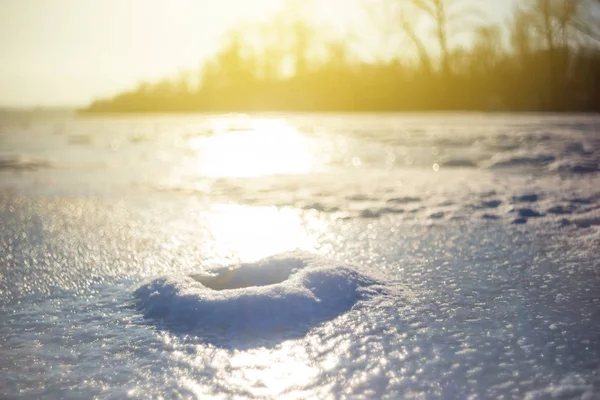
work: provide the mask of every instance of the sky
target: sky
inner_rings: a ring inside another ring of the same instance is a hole
[[[283,6],[283,0],[0,0],[0,107],[77,107],[86,105],[97,98],[110,96],[133,87],[143,80],[151,81],[173,75],[182,70],[197,70],[203,60],[218,48],[222,37],[228,30],[240,22],[266,19]],[[319,12],[328,19],[352,19],[352,13],[344,0],[317,0]],[[493,15],[505,12],[506,5],[515,0],[479,0],[490,4]]]

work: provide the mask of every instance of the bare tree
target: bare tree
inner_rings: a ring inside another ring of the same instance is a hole
[[[534,43],[534,35],[531,28],[532,22],[531,14],[518,7],[514,11],[512,18],[508,21],[508,32],[511,46],[517,54],[519,60],[522,66],[526,62],[533,49]]]
[[[528,20],[533,27],[537,36],[541,39],[544,47],[550,54],[555,55],[558,48],[572,46],[583,38],[589,39],[600,43],[600,1],[596,0],[530,0],[525,2],[520,14],[528,14]]]
[[[600,41],[600,3],[596,0],[530,0],[525,2],[515,14],[512,33],[515,39],[517,34],[523,35],[530,25],[532,30],[526,32],[535,44],[534,51],[545,53],[545,61],[547,77],[547,101],[551,104],[558,104],[561,97],[559,93],[563,90],[571,76],[572,53],[575,47],[579,46],[581,42]],[[517,47],[517,51],[522,50]]]
[[[472,53],[477,59],[477,63],[480,64],[479,67],[485,70],[489,70],[492,65],[496,62],[500,54],[502,43],[502,33],[500,28],[496,25],[490,25],[483,25],[477,28],[475,31],[474,43]]]
[[[405,0],[433,22],[434,28],[434,34],[440,51],[441,63],[441,71],[444,76],[449,76],[451,73],[451,59],[450,40],[456,35],[465,32],[472,32],[478,24],[474,19],[481,19],[483,16],[480,10],[476,7],[472,1],[466,0]]]
[[[414,44],[417,50],[422,67],[427,74],[430,74],[432,71],[432,65],[430,56],[424,43],[417,33],[412,25],[408,21],[404,13],[401,13],[400,18],[400,23],[403,30],[412,43]]]
[[[600,1],[596,0],[580,0],[577,11],[571,22],[571,24],[574,30],[579,33],[581,39],[585,39],[588,43],[591,42],[596,46],[600,45]]]
[[[407,41],[409,45],[415,47],[421,68],[427,72],[431,72],[431,59],[427,47],[418,31],[418,22],[413,13],[406,9],[406,4],[400,0],[364,0],[363,5],[367,16],[374,29],[373,33],[377,36],[377,40],[371,47],[368,52],[371,57],[379,62],[387,62],[393,59],[405,58],[407,51]]]

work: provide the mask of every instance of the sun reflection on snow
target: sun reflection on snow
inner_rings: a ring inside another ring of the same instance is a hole
[[[220,386],[226,387],[228,392],[233,392],[245,397],[268,398],[309,398],[311,393],[311,387],[318,378],[320,370],[314,366],[305,350],[290,341],[275,349],[262,348],[251,350],[210,349],[202,346],[197,347],[198,354],[188,354],[180,352],[179,361],[188,366],[179,377],[179,384],[199,398],[222,398],[214,395],[214,382],[208,382],[201,376],[189,375],[190,370],[204,370],[208,368],[215,372]]]
[[[250,387],[253,396],[282,396],[293,387],[297,395],[314,381],[319,374],[319,370],[313,367],[308,357],[300,348],[284,344],[282,349],[272,352],[262,349],[250,351],[236,351],[230,359],[230,365],[236,373],[232,377],[232,384],[241,387]]]
[[[213,127],[214,135],[198,139],[200,141],[190,144],[198,150],[199,171],[203,176],[224,177],[251,177],[282,174],[302,174],[311,172],[315,165],[315,158],[311,150],[308,139],[283,120],[277,119],[248,119],[238,120],[234,118],[227,119],[223,118],[213,121]]]
[[[304,215],[301,211],[292,209],[279,209],[275,207],[251,207],[232,205],[214,205],[207,221],[219,254],[223,254],[240,262],[252,262],[276,254],[299,249],[309,251],[315,249],[316,239],[309,234],[305,228],[308,223],[313,229],[320,221],[307,220],[308,216]]]
[[[189,144],[195,153],[193,165],[186,164],[187,169],[208,177],[255,177],[280,174],[302,174],[312,172],[316,165],[316,159],[308,138],[281,119],[215,119],[213,129],[214,135],[195,139]],[[210,209],[201,219],[210,235],[217,254],[224,258],[241,262],[251,262],[280,253],[296,250],[315,251],[318,246],[318,236],[325,231],[327,222],[316,215],[292,208],[254,207],[235,205],[213,204]],[[231,391],[254,397],[267,397],[306,398],[310,387],[318,377],[319,371],[310,360],[304,349],[290,342],[283,343],[275,349],[258,348],[250,350],[212,349],[200,345],[194,353],[181,352],[182,361],[193,369],[212,368],[223,373],[220,384],[228,387]],[[190,376],[187,369],[179,378],[179,384],[200,398],[211,398],[215,393],[201,376]]]

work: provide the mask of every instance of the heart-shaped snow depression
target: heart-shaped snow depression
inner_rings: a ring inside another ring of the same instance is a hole
[[[173,327],[192,328],[208,332],[215,331],[232,335],[240,332],[262,334],[279,333],[290,331],[300,333],[321,322],[330,320],[352,308],[357,302],[378,292],[381,285],[374,279],[324,257],[300,252],[294,252],[271,257],[255,263],[242,264],[236,267],[227,267],[216,269],[197,275],[154,279],[141,285],[135,292],[138,305],[146,318],[158,319]]]

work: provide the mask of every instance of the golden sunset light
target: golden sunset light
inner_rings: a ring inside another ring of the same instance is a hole
[[[142,81],[155,82],[166,77],[195,74],[201,64],[221,48],[228,33],[244,27],[244,34],[254,25],[265,24],[279,13],[289,20],[298,19],[309,19],[323,31],[314,38],[321,42],[339,37],[354,42],[358,36],[365,43],[351,45],[361,56],[371,58],[387,51],[397,51],[397,42],[383,43],[377,25],[387,33],[389,21],[371,21],[373,15],[379,14],[377,0],[288,1],[280,0],[258,0],[254,1],[226,0],[215,2],[204,0],[177,0],[166,2],[159,0],[118,0],[96,1],[58,0],[0,1],[0,48],[3,54],[3,61],[0,66],[0,106],[14,107],[57,106],[82,107],[95,99],[112,96],[122,91],[134,88]],[[494,15],[504,15],[510,6],[505,3],[490,2],[482,6]],[[411,54],[415,51],[409,45],[405,52]],[[283,35],[276,40],[283,41]]]
[[[225,0],[215,2],[206,0],[176,0],[167,2],[159,0],[118,0],[96,1],[60,0],[54,1],[38,0],[0,1],[0,48],[3,54],[0,69],[0,106],[81,106],[100,96],[109,96],[133,87],[142,80],[154,81],[167,76],[175,76],[181,71],[196,71],[200,63],[219,48],[226,33],[240,24],[249,24],[264,21],[285,7],[284,0],[257,0],[253,1]],[[343,24],[345,8],[352,9],[352,4],[341,9],[335,6],[342,1],[313,2],[311,17],[316,12],[320,18]]]

